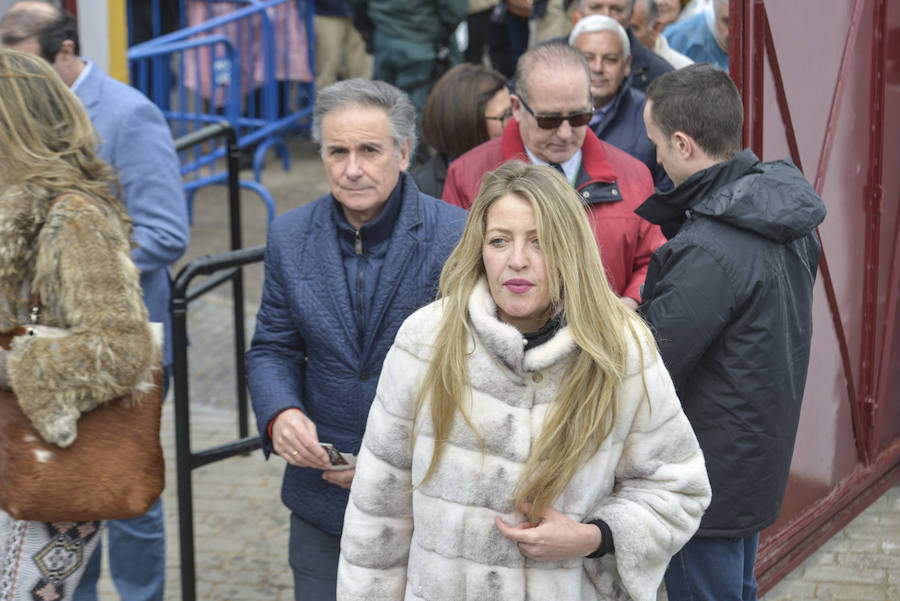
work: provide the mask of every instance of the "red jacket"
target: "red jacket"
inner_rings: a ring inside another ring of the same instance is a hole
[[[666,241],[659,228],[635,214],[634,210],[655,191],[650,173],[644,164],[622,151],[600,140],[588,128],[582,147],[582,163],[575,186],[588,206],[588,214],[611,287],[618,296],[626,296],[640,302],[640,289],[645,279],[650,257],[655,249]],[[490,140],[470,150],[451,163],[443,191],[442,200],[468,210],[477,194],[482,178],[486,172],[509,160],[517,159],[528,162],[528,158],[515,120],[510,120],[501,137]]]

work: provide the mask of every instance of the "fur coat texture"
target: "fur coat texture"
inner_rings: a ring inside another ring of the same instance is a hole
[[[38,292],[41,305],[40,324],[68,329],[70,335],[60,338],[18,336],[6,356],[9,380],[22,408],[44,440],[64,447],[76,440],[78,416],[109,400],[151,386],[153,372],[161,359],[159,343],[153,339],[139,285],[139,274],[130,257],[131,250],[122,214],[76,194],[66,194],[58,199],[38,198],[13,185],[0,194],[0,330],[5,332],[29,323],[31,293]]]
[[[504,538],[492,522],[498,514],[510,525],[524,521],[513,509],[513,490],[576,348],[568,327],[563,327],[551,340],[524,353],[524,340],[515,328],[499,321],[485,280],[479,282],[467,306],[476,341],[468,361],[472,390],[470,417],[483,440],[484,452],[472,430],[457,415],[444,455],[431,478],[419,488],[433,451],[433,431],[427,406],[420,416],[411,446],[414,404],[433,352],[433,341],[441,319],[441,300],[414,313],[401,328],[386,359],[370,414],[346,513],[338,575],[338,601],[411,600],[573,601],[654,600],[669,560],[694,533],[711,495],[702,453],[659,356],[648,347],[630,343],[626,375],[618,393],[615,426],[597,453],[587,460],[553,506],[574,521],[605,520],[612,530],[615,552],[597,559],[577,558],[549,563],[532,561],[521,555],[515,543]]]

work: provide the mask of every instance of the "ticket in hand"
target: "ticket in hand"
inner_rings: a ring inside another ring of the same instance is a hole
[[[320,442],[320,446],[328,453],[329,459],[332,467],[325,469],[332,470],[345,470],[352,469],[356,463],[356,456],[349,453],[343,453],[337,450],[333,444]]]

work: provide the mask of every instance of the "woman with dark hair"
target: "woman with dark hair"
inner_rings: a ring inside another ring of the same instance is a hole
[[[435,155],[420,167],[413,176],[422,193],[441,198],[449,163],[461,154],[490,139],[500,136],[506,123],[511,116],[510,101],[505,78],[497,71],[481,65],[461,64],[448,71],[435,85],[424,108],[422,120],[422,139],[436,151]]]

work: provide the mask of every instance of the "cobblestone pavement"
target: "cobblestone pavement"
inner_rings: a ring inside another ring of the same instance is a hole
[[[287,564],[288,513],[280,501],[280,483],[284,462],[278,458],[266,462],[259,451],[201,467],[193,473],[197,592],[200,601],[292,601],[292,575]],[[900,485],[896,485],[767,594],[761,601],[875,601],[900,600]],[[237,439],[231,306],[228,289],[223,287],[191,304],[188,315],[190,347],[191,426],[194,451]],[[309,142],[291,142],[293,165],[291,173],[268,167],[262,179],[276,198],[278,215],[328,191],[320,161]],[[177,505],[175,474],[173,405],[171,393],[163,415],[163,441],[167,463],[167,486],[163,496],[168,530],[168,567],[165,601],[181,600]],[[191,247],[181,265],[199,256],[227,250],[227,211],[222,190],[197,194]],[[266,226],[261,203],[249,194],[244,194],[244,246],[264,244]],[[248,340],[251,333],[263,275],[258,264],[246,270]],[[118,599],[105,568],[100,585],[100,598],[105,601]]]

